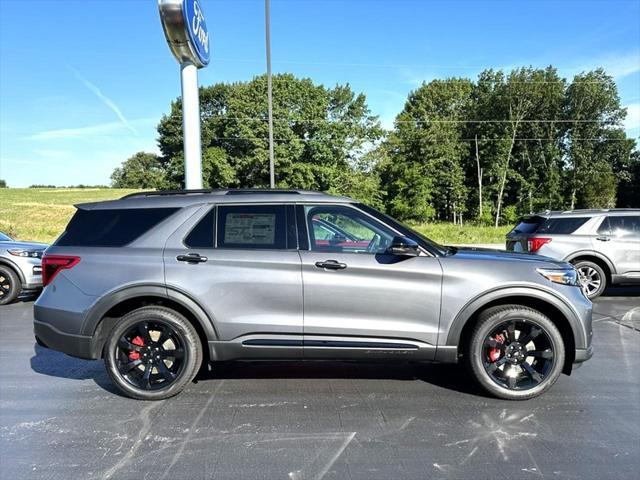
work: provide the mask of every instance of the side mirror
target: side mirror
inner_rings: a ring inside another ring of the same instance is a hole
[[[401,256],[418,256],[420,252],[418,243],[411,239],[406,237],[400,236],[395,236],[386,250],[385,253],[390,255]]]

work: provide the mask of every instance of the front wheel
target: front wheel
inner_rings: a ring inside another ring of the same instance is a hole
[[[140,400],[155,400],[166,399],[179,393],[196,375],[203,359],[202,345],[194,326],[178,313],[166,307],[149,306],[137,309],[124,316],[115,326],[109,336],[104,350],[105,364],[109,375],[116,386],[126,395]]]
[[[578,273],[583,290],[586,296],[591,300],[595,299],[603,293],[607,285],[607,278],[603,269],[597,264],[593,262],[585,260],[574,262],[574,266]]]
[[[556,382],[562,371],[565,359],[565,348],[561,334],[551,320],[540,312],[524,306],[510,305],[491,308],[481,314],[471,336],[466,354],[467,364],[475,380],[488,392],[500,398],[511,400],[523,400],[535,397],[547,390]]]
[[[18,275],[10,268],[6,266],[0,265],[0,305],[5,305],[11,303],[19,296],[22,287]]]

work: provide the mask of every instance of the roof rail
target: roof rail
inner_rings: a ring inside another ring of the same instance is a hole
[[[231,189],[227,191],[225,195],[232,195],[255,194],[298,194],[302,193],[298,190],[289,190],[269,189],[265,189],[258,188],[254,189]]]
[[[147,191],[137,192],[126,195],[120,198],[123,199],[138,197],[163,196],[179,195],[200,194],[208,194],[213,193],[226,192],[226,189],[195,189],[191,190],[169,190],[151,191]]]
[[[121,199],[140,197],[148,197],[167,196],[180,195],[203,194],[245,195],[246,194],[321,194],[321,192],[313,191],[290,189],[279,189],[257,188],[253,188],[251,189],[203,189],[181,190],[171,190],[147,191],[137,192],[125,195]]]

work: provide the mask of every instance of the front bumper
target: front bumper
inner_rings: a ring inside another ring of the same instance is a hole
[[[584,349],[576,349],[574,361],[574,364],[579,364],[588,360],[592,357],[594,352],[593,349],[593,345],[590,345],[588,348]]]

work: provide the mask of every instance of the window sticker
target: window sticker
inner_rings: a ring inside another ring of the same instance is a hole
[[[248,213],[227,213],[226,218],[224,240],[224,244],[258,244],[262,245],[275,243],[275,234],[276,214],[268,214],[258,213],[254,214]]]

